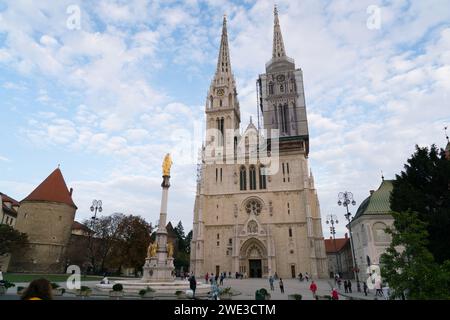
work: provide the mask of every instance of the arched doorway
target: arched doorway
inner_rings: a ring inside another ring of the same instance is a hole
[[[259,240],[255,238],[250,238],[243,243],[240,250],[240,272],[245,274],[246,273],[248,277],[253,278],[260,278],[268,274],[267,259],[267,251],[265,245]]]

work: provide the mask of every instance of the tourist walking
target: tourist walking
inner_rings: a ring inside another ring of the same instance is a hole
[[[352,293],[352,284],[350,280],[348,280],[347,284],[348,288],[348,292],[351,293]]]
[[[366,297],[367,295],[367,293],[368,287],[366,283],[367,282],[363,282],[363,290]]]
[[[303,274],[301,273],[299,273],[299,281],[301,281],[302,283],[303,279]]]
[[[344,287],[345,293],[348,293],[348,284],[347,280],[344,280]]]
[[[223,285],[224,276],[223,272],[220,277],[220,285]]]
[[[307,271],[305,274],[305,278],[308,283],[309,281],[310,276],[309,275]]]
[[[24,292],[21,298],[23,300],[51,300],[53,299],[52,294],[52,289],[51,284],[48,280],[41,278],[43,279],[37,279],[32,281]]]
[[[284,284],[282,278],[280,278],[279,281],[280,290],[283,295],[284,293]]]
[[[336,288],[333,288],[332,292],[331,293],[332,300],[339,300],[339,297],[338,292]]]
[[[190,287],[190,288],[193,292],[193,298],[195,298],[196,284],[197,286],[196,280],[194,275],[193,273],[189,279]]]
[[[375,295],[376,298],[379,294],[380,297],[383,297],[383,293],[381,283],[381,281],[377,281],[375,285],[376,290]]]
[[[313,280],[310,286],[310,289],[312,293],[313,297],[314,300],[316,297],[317,286],[315,282]]]
[[[274,291],[274,280],[273,276],[270,276],[269,278],[269,282],[271,291]]]
[[[207,285],[209,278],[209,273],[206,273],[205,278],[205,282]]]

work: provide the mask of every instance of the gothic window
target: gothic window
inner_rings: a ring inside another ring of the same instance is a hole
[[[289,227],[289,237],[292,238],[292,229],[293,228]]]
[[[236,135],[234,138],[234,156],[236,160],[237,154],[237,149],[238,143]]]
[[[257,234],[258,232],[258,225],[256,221],[253,220],[249,222],[247,226],[247,232],[251,234]]]
[[[290,81],[290,90],[291,92],[295,91],[295,80],[292,78]]]
[[[256,190],[256,171],[255,166],[251,165],[249,170],[250,186],[250,190]]]
[[[290,172],[289,167],[289,163],[286,163],[286,167],[287,177],[287,181],[290,182],[290,177],[289,176]]]
[[[216,183],[218,180],[218,168],[216,168]]]
[[[282,163],[282,167],[283,181],[284,183],[286,181],[285,176],[285,163]]]
[[[228,107],[232,107],[232,95],[230,92],[228,99]]]
[[[220,168],[220,182],[222,182],[222,175],[223,177],[222,172],[222,168]]]
[[[283,123],[283,132],[288,132],[289,113],[289,112],[287,103],[282,108],[283,117],[282,115]]]
[[[264,173],[264,169],[265,169],[263,165],[262,164],[259,168],[259,188],[262,189],[266,189],[266,175]]]
[[[246,170],[245,166],[241,166],[240,171],[240,190],[246,190]]]
[[[284,85],[280,85],[280,92],[283,93],[284,93]]]
[[[217,119],[217,128],[219,132],[218,142],[218,146],[223,146],[224,134],[224,118],[220,118],[222,119]]]
[[[269,85],[269,93],[270,95],[274,94],[274,86],[272,82],[270,82]]]
[[[262,210],[261,204],[256,200],[252,199],[245,205],[245,209],[247,213],[247,214],[251,214],[258,215],[261,213],[261,208]]]
[[[222,107],[222,99],[220,99],[219,104],[220,107]]]
[[[210,103],[209,107],[212,108],[213,106],[213,96],[210,96]]]

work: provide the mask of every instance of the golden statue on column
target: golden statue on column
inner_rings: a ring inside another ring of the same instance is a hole
[[[163,176],[170,176],[170,169],[173,163],[171,158],[170,153],[167,153],[163,161],[163,162],[162,166]]]

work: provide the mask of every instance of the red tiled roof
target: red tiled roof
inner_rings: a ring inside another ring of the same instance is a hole
[[[59,168],[57,168],[32,192],[24,199],[21,201],[48,201],[62,203],[72,206],[77,208],[73,201],[62,174]]]
[[[78,222],[79,221],[74,221],[72,225],[72,230],[82,230],[87,232],[91,231],[90,230],[87,226],[83,224]]]
[[[2,197],[2,201],[5,202],[11,202],[12,204],[12,206],[20,206],[20,203],[16,200],[12,198],[7,195],[0,192],[0,196]]]
[[[333,239],[325,239],[325,245],[326,253],[335,253],[341,251],[350,240],[349,238],[337,238],[335,239],[336,243],[336,247]]]

